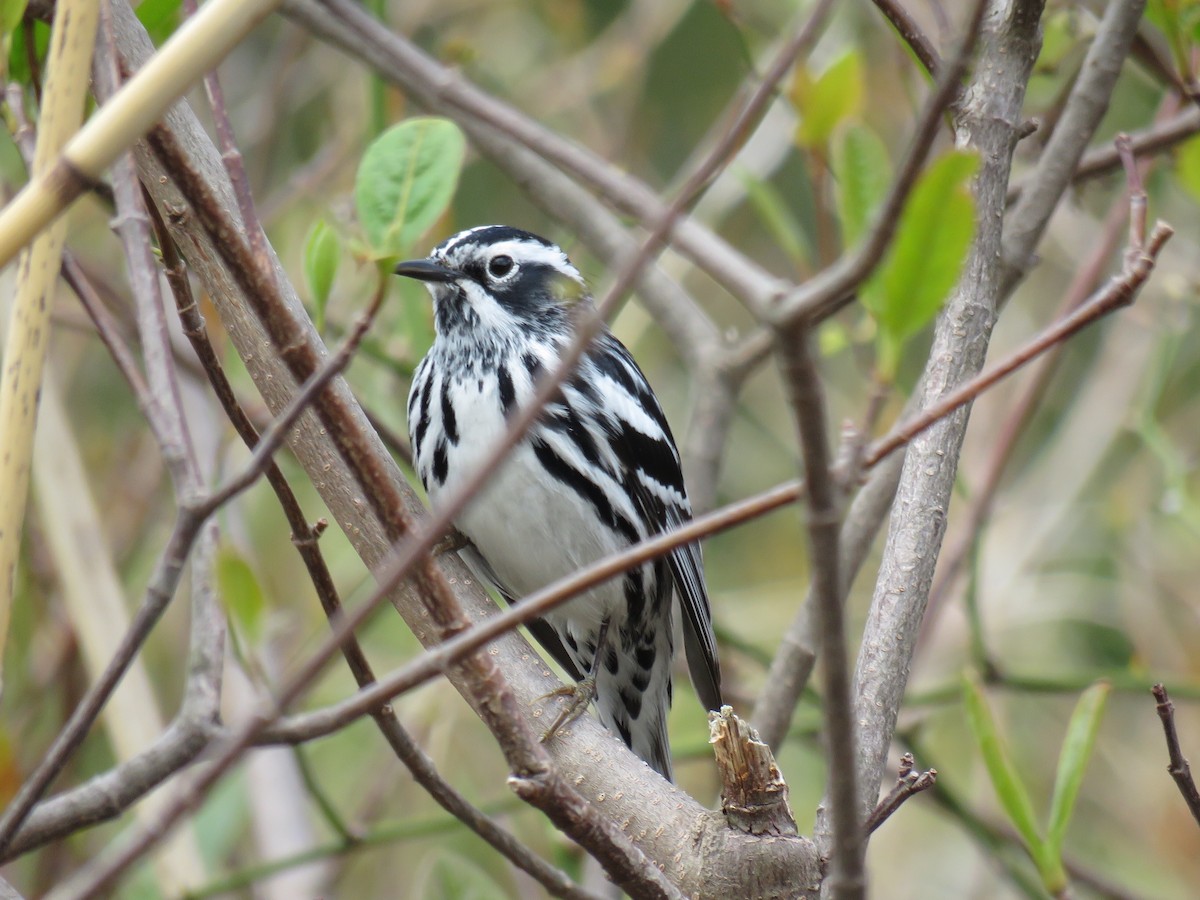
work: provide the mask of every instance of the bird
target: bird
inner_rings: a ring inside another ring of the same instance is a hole
[[[603,325],[578,364],[515,448],[453,522],[463,539],[459,552],[469,566],[510,604],[602,558],[689,521],[692,516],[676,445],[659,401],[629,350]],[[461,231],[436,246],[427,257],[398,263],[395,273],[423,282],[433,299],[435,340],[414,373],[407,408],[414,467],[435,512],[484,463],[515,414],[532,401],[540,379],[555,371],[573,338],[574,314],[594,302],[584,278],[559,246],[533,233],[505,225],[485,225]],[[691,542],[591,589],[528,624],[531,634],[576,683],[553,692],[567,701],[543,741],[584,712],[593,700],[601,723],[663,777],[673,780],[666,718],[672,699],[673,618],[677,599],[690,675],[701,703],[711,711],[722,707],[720,671],[700,546]]]

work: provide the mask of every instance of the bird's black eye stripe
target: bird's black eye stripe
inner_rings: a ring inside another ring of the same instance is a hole
[[[512,257],[504,254],[500,254],[492,258],[488,264],[488,270],[489,274],[496,278],[502,278],[512,271],[514,264]]]

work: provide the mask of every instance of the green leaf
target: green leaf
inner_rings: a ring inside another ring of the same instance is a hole
[[[1195,0],[1149,0],[1144,15],[1147,20],[1161,29],[1171,50],[1174,61],[1180,71],[1188,71],[1188,34],[1194,30],[1197,5]]]
[[[1036,860],[1041,854],[1044,841],[1039,832],[1029,794],[1015,767],[1009,758],[977,674],[973,671],[964,674],[963,689],[969,729],[979,745],[992,785],[1006,812]]]
[[[137,5],[136,15],[146,29],[153,42],[158,45],[164,42],[175,30],[178,26],[180,19],[181,4],[180,0],[143,0]]]
[[[20,24],[27,4],[27,0],[0,0],[0,35],[7,39]]]
[[[431,117],[407,119],[387,130],[369,145],[359,166],[355,187],[355,198],[358,215],[374,258],[382,259],[404,255],[418,238],[433,225],[446,209],[453,196],[465,152],[465,139],[457,126],[449,120]]]
[[[432,343],[435,336],[433,308],[428,294],[422,285],[403,285],[403,301],[399,306],[399,312],[396,323],[398,327],[393,336],[402,336],[408,359],[415,361],[420,359]]]
[[[233,548],[227,546],[221,548],[217,556],[215,567],[216,582],[221,599],[232,620],[251,643],[256,643],[261,636],[266,604],[264,595],[256,575],[247,561]]]
[[[26,5],[28,0],[0,0],[0,79],[8,81],[8,65],[14,44],[14,33],[21,23]]]
[[[1200,201],[1200,135],[1190,139],[1179,146],[1176,151],[1175,156],[1176,173],[1182,185],[1194,199]]]
[[[839,353],[851,345],[850,335],[845,327],[834,318],[825,323],[818,331],[818,349],[822,358],[829,358]]]
[[[944,154],[925,171],[916,184],[900,218],[896,238],[882,264],[868,281],[861,294],[862,302],[878,322],[881,355],[880,376],[891,381],[903,342],[922,329],[934,318],[957,279],[973,236],[975,221],[974,201],[969,189],[969,181],[979,164],[976,154],[954,150]]]
[[[738,169],[736,173],[747,193],[748,199],[778,245],[798,264],[811,263],[812,255],[803,229],[792,214],[783,198],[773,185],[755,177],[745,169]]]
[[[1043,41],[1034,69],[1039,72],[1052,72],[1078,47],[1079,41],[1076,24],[1077,10],[1060,9],[1046,13],[1043,22]]]
[[[1107,682],[1099,682],[1083,692],[1072,714],[1060,754],[1048,821],[1046,840],[1048,851],[1057,859],[1061,859],[1061,849],[1067,826],[1074,808],[1087,766],[1093,751],[1099,727],[1111,688]]]
[[[791,99],[801,118],[796,141],[805,148],[823,148],[839,123],[856,115],[861,108],[864,91],[863,67],[861,57],[855,50],[848,50],[814,80],[805,68],[798,68],[791,89]]]
[[[323,219],[319,219],[313,226],[308,235],[304,249],[303,265],[305,277],[314,305],[316,327],[319,332],[324,330],[325,314],[328,301],[341,258],[341,242],[335,230]]]
[[[7,80],[29,87],[33,84],[30,68],[30,53],[27,49],[27,34],[31,29],[34,41],[33,56],[39,60],[44,60],[49,45],[50,29],[46,23],[40,20],[34,20],[32,29],[20,28],[20,20],[12,24],[8,16],[16,14],[19,5],[23,14],[25,3],[5,5],[5,16],[2,46]]]
[[[885,197],[892,179],[892,169],[886,146],[874,131],[865,125],[851,124],[834,144],[832,162],[844,246],[851,247],[859,241]]]

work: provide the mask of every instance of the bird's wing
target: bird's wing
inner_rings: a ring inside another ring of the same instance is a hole
[[[677,548],[668,556],[668,563],[675,581],[682,612],[682,626],[686,656],[692,682],[702,703],[708,710],[719,710],[723,703],[721,692],[719,659],[712,624],[711,610],[704,579],[701,551],[698,543],[690,543]],[[690,518],[690,514],[683,518],[676,509],[669,507],[665,510],[668,530],[683,526]]]
[[[571,657],[554,627],[542,618],[534,618],[526,623],[526,627],[543,648],[565,671],[575,681],[583,680],[584,675]],[[520,602],[500,581],[486,561],[472,545],[459,551],[464,560],[475,572],[481,578],[491,584],[510,606]]]
[[[624,469],[625,485],[653,534],[675,529],[691,519],[691,510],[684,485],[679,455],[663,411],[639,367],[616,337],[606,334],[599,339],[590,358],[649,418],[649,422],[634,423],[622,413],[622,403],[609,404],[606,420],[610,429],[610,442]],[[677,547],[667,557],[682,612],[682,627],[690,677],[701,701],[709,710],[719,710],[722,704],[719,661],[712,626],[711,608],[704,580],[701,550],[696,542]],[[581,379],[574,380],[571,386],[578,387]]]

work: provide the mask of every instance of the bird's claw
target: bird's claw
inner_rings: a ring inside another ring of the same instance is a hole
[[[434,544],[430,551],[432,556],[437,557],[469,547],[472,543],[460,530],[451,526],[444,536]]]
[[[568,702],[560,711],[558,715],[540,739],[542,743],[549,741],[564,727],[579,718],[596,696],[596,685],[595,678],[590,676],[573,685],[565,685],[540,696],[539,701],[554,697],[568,697]]]

